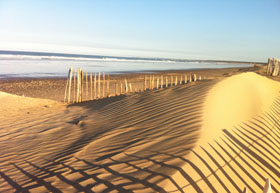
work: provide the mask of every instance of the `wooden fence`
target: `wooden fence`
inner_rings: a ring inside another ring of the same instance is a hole
[[[266,73],[271,76],[279,76],[280,72],[280,63],[279,59],[275,58],[269,58],[268,61],[267,69]]]
[[[104,72],[100,73],[85,72],[80,68],[76,70],[71,67],[69,70],[65,91],[64,98],[64,102],[71,103],[80,103],[84,101],[94,100],[131,93],[140,92],[147,90],[161,89],[188,83],[201,80],[207,77],[198,76],[195,74],[175,74],[170,75],[154,74],[145,75],[137,79],[125,78],[121,80],[117,79],[110,80],[110,73],[105,74]]]

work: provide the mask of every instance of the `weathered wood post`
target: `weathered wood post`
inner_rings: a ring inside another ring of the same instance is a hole
[[[173,75],[171,75],[171,84],[169,85],[173,86]]]
[[[119,95],[118,94],[118,84],[119,83],[115,82],[115,96]]]
[[[128,86],[126,78],[125,80],[125,94],[129,93],[128,92]]]
[[[145,75],[144,77],[144,91],[147,89],[146,80],[147,79]]]
[[[202,79],[201,74],[199,77],[200,82]]]
[[[273,76],[278,76],[279,74],[279,66],[278,59],[274,58],[273,59],[273,63],[274,69],[272,75]]]
[[[153,89],[152,88],[152,75],[150,73],[150,77],[149,81],[150,79],[149,90]]]
[[[96,90],[97,86],[97,75],[95,71],[94,76],[94,90],[93,88],[94,92],[93,90],[94,94],[94,98],[96,101],[97,97],[97,88]]]
[[[123,86],[122,81],[120,84],[120,96],[122,94]]]
[[[81,70],[81,91],[80,102],[83,102],[83,94],[84,90],[83,92],[84,88],[84,73],[82,69]]]
[[[102,98],[106,97],[105,96],[105,81],[106,77],[105,79],[105,74],[103,71],[103,80],[102,84],[103,82],[102,87],[103,90],[102,91]]]
[[[184,82],[186,85],[187,81],[187,75],[185,75],[185,79]]]
[[[107,79],[107,97],[109,97],[110,93],[110,76],[108,72]]]
[[[180,80],[180,84],[182,84],[183,80],[183,76],[181,74]]]
[[[193,74],[193,78],[194,82],[197,81],[197,77],[196,74]]]
[[[92,72],[90,72],[90,91],[91,95],[90,100],[93,100],[93,83]]]
[[[86,83],[86,100],[88,100],[88,76],[87,71],[85,74],[86,78],[85,77],[86,81],[85,79]]]
[[[177,76],[176,74],[175,81],[175,86],[177,86],[178,82]]]
[[[152,90],[153,90],[155,86],[154,85],[155,81],[154,78],[154,74],[152,77]]]
[[[76,103],[79,103],[80,93],[80,69],[78,69],[77,74],[77,90],[76,99]]]
[[[193,75],[191,73],[190,75],[189,82],[192,82]]]
[[[69,71],[69,83],[68,98],[68,103],[72,102],[71,101],[71,95],[72,85],[71,87],[72,81],[72,76],[73,68],[71,67]]]
[[[99,71],[98,82],[98,99],[102,98],[101,97],[101,74]]]
[[[159,89],[159,77],[157,77],[157,82],[156,89]]]
[[[271,75],[272,71],[272,59],[270,58],[268,58],[267,72],[268,75]]]
[[[74,79],[73,87],[74,85],[73,94],[73,98],[72,102],[75,103],[76,97],[76,70],[75,68],[73,73]]]
[[[66,102],[67,94],[67,89],[68,87],[70,74],[71,68],[69,68],[67,79],[65,89],[64,102],[65,103]]]
[[[168,86],[168,76],[166,74],[165,87],[166,89]]]
[[[163,75],[161,75],[161,88],[163,88],[163,83],[164,85],[163,80]]]

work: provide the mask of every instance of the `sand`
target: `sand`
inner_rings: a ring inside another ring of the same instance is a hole
[[[0,119],[1,123],[0,136],[0,192],[24,191],[29,192],[140,192],[241,192],[246,187],[249,192],[261,192],[264,187],[267,178],[269,178],[274,192],[280,191],[280,161],[279,154],[280,140],[279,109],[280,100],[279,96],[280,86],[279,82],[269,79],[254,72],[242,72],[242,70],[229,70],[228,74],[212,72],[211,79],[176,86],[165,89],[149,91],[114,97],[72,105],[67,105],[48,99],[43,99],[18,96],[0,92]]]

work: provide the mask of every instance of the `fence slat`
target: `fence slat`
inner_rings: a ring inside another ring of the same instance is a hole
[[[75,68],[73,74],[74,78],[73,87],[74,85],[73,92],[73,98],[72,102],[75,103],[76,95],[76,70]]]
[[[71,86],[72,82],[72,76],[73,68],[71,67],[69,71],[69,83],[68,98],[68,103],[72,102],[70,101],[71,99],[71,94],[72,84]]]
[[[90,100],[93,100],[93,85],[92,72],[90,74],[90,90],[91,96]]]
[[[98,81],[98,99],[102,98],[101,97],[101,72],[99,72]]]
[[[105,96],[105,82],[106,76],[105,78],[105,74],[103,71],[103,80],[102,84],[103,82],[102,87],[102,98],[106,97]]]
[[[109,97],[110,93],[110,76],[108,72],[107,77],[107,97]]]

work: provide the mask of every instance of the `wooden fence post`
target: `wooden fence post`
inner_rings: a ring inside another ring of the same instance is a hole
[[[69,73],[69,83],[68,98],[68,103],[72,102],[70,101],[71,99],[71,95],[72,85],[71,87],[72,81],[72,75],[73,69],[71,66]]]
[[[150,73],[150,80],[149,78],[150,81],[149,90],[153,89],[152,88],[152,75]]]
[[[128,92],[128,86],[126,78],[125,80],[125,94],[129,93]]]
[[[154,74],[152,77],[152,91],[154,88]]]
[[[146,74],[144,77],[144,92],[147,88],[146,81]]]
[[[189,82],[192,82],[193,75],[191,73],[190,75]]]
[[[161,88],[163,88],[163,75],[161,75]]]
[[[80,102],[83,102],[83,97],[84,83],[84,73],[82,69],[81,70],[81,93]]]
[[[175,86],[177,86],[178,82],[177,76],[176,74],[175,81]]]
[[[77,90],[76,99],[76,103],[79,103],[80,99],[79,101],[80,95],[80,69],[78,69],[77,72]]]
[[[105,96],[105,81],[106,77],[105,79],[105,74],[103,71],[103,80],[102,84],[103,82],[102,86],[103,84],[102,89],[103,89],[102,92],[102,98],[106,97]]]
[[[74,79],[73,87],[74,85],[73,94],[73,98],[72,102],[75,103],[76,95],[76,70],[75,68],[73,73]]]
[[[90,100],[93,100],[93,85],[92,72],[90,72],[90,91],[91,95]]]
[[[195,73],[193,76],[194,78],[194,82],[197,81],[197,77]]]
[[[95,71],[94,76],[94,92],[93,90],[94,94],[94,98],[96,101],[97,97],[97,88],[96,90],[97,86],[96,88],[97,84],[97,75]]]
[[[115,82],[115,96],[119,95],[118,94],[118,84],[119,83]]]
[[[131,93],[133,93],[132,84],[133,83],[129,83],[129,89]]]
[[[69,79],[71,68],[69,68],[67,79],[65,89],[64,102],[65,103],[66,102],[67,94],[67,90],[69,82]]]
[[[181,74],[180,80],[180,84],[182,84],[183,80],[183,78]]]
[[[102,98],[101,97],[101,74],[99,71],[98,82],[98,99]]]
[[[159,89],[159,77],[157,77],[157,82],[156,89]]]
[[[169,85],[173,86],[173,75],[171,75],[171,84]]]
[[[120,96],[122,94],[123,86],[122,81],[120,84]]]
[[[185,79],[184,82],[186,85],[187,81],[187,75],[185,75]]]
[[[85,77],[86,81],[86,100],[88,100],[88,76],[87,72],[85,73],[86,79]]]
[[[107,79],[107,97],[111,96],[110,95],[110,76],[108,72]]]
[[[168,76],[166,75],[165,88],[169,87],[168,86]]]

